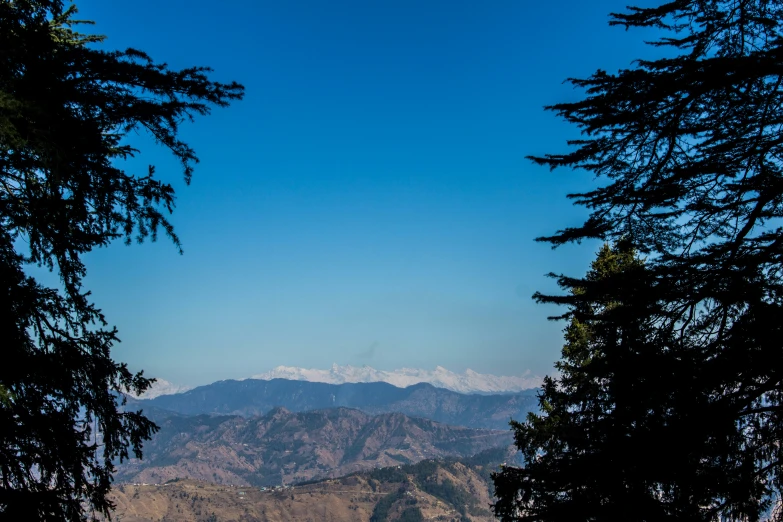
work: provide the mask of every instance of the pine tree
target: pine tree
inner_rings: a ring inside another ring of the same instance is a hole
[[[124,411],[123,392],[143,392],[152,381],[113,360],[109,349],[119,340],[81,283],[87,271],[81,256],[118,238],[128,242],[155,239],[161,230],[179,247],[178,239],[166,215],[174,208],[174,190],[154,176],[153,166],[143,175],[125,171],[123,161],[139,152],[123,141],[136,128],[148,132],[179,159],[187,182],[197,161],[194,151],[177,137],[180,123],[242,98],[242,86],[211,81],[206,67],[170,70],[138,50],[106,51],[99,48],[104,37],[78,33],[75,7],[60,0],[0,0],[0,331],[5,357],[0,369],[0,520],[82,520],[94,513],[108,514],[112,504],[108,498],[115,460],[141,455],[141,444],[157,428],[139,412]],[[30,262],[50,268],[60,276],[61,288],[46,288],[23,271]]]
[[[750,495],[754,502],[745,511],[758,514],[767,507],[761,500],[763,487],[742,451],[733,456],[726,453],[731,444],[743,440],[743,429],[716,406],[711,372],[705,370],[699,353],[688,340],[659,328],[655,318],[662,313],[660,295],[654,291],[654,273],[651,266],[640,259],[629,241],[621,241],[613,247],[603,246],[586,277],[580,280],[561,279],[562,286],[570,290],[568,320],[562,357],[556,364],[559,376],[546,378],[539,397],[541,413],[529,415],[526,423],[514,422],[515,440],[526,462],[523,468],[507,467],[495,475],[496,514],[507,520],[710,520],[725,509],[715,500]]]
[[[663,36],[651,44],[673,50],[673,57],[636,62],[634,68],[611,74],[600,70],[589,78],[570,81],[587,92],[584,100],[547,107],[584,131],[569,153],[531,158],[540,165],[584,169],[602,183],[594,190],[568,196],[591,211],[586,223],[540,239],[556,246],[589,238],[622,241],[648,258],[635,295],[624,301],[624,285],[558,276],[568,295],[558,296],[535,295],[539,301],[569,305],[568,318],[584,316],[586,303],[621,302],[628,313],[608,321],[599,313],[600,332],[630,326],[639,335],[628,344],[614,342],[613,337],[594,339],[595,325],[588,321],[586,357],[609,361],[606,367],[576,364],[572,351],[563,352],[562,377],[549,379],[542,390],[543,415],[515,425],[517,442],[525,457],[524,468],[509,468],[495,477],[499,494],[495,512],[510,520],[758,520],[780,496],[783,429],[783,299],[781,273],[783,249],[783,173],[781,169],[783,106],[783,3],[763,0],[673,0],[652,8],[634,8],[612,16],[611,24],[628,28],[655,27]],[[577,341],[578,324],[572,322],[567,329],[567,347]],[[632,406],[619,407],[621,398]]]

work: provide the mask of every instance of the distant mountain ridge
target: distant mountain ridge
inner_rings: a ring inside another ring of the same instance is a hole
[[[422,383],[429,383],[436,387],[460,393],[496,394],[501,393],[514,393],[540,387],[543,378],[536,376],[530,376],[528,372],[521,376],[500,376],[479,373],[469,369],[461,374],[453,372],[441,366],[437,366],[434,371],[411,368],[401,368],[391,371],[377,370],[369,366],[356,367],[349,365],[341,366],[336,363],[326,370],[284,366],[278,366],[267,372],[251,376],[249,379],[263,380],[282,379],[333,384],[384,382],[402,388]],[[156,382],[142,395],[129,394],[132,398],[151,399],[161,396],[181,393],[191,390],[194,386],[176,384],[161,378],[156,378]]]
[[[275,407],[283,407],[294,412],[340,407],[355,408],[373,415],[397,412],[410,416],[427,418],[447,425],[507,430],[509,419],[524,420],[528,412],[538,410],[536,389],[508,395],[479,395],[461,394],[424,383],[402,388],[383,382],[334,384],[279,379],[267,380],[248,379],[240,381],[233,380],[221,381],[174,395],[163,395],[150,400],[133,400],[129,406],[147,410],[155,408],[185,415],[239,415],[247,417],[266,414]]]
[[[469,369],[461,374],[450,371],[438,365],[434,371],[410,368],[402,368],[391,371],[377,370],[369,366],[356,367],[349,365],[341,366],[334,363],[331,368],[325,370],[283,366],[279,366],[270,371],[252,376],[251,379],[270,380],[278,378],[283,379],[333,384],[385,382],[402,388],[422,383],[429,383],[436,387],[460,393],[481,393],[485,394],[519,392],[540,386],[543,378],[527,374],[520,376],[500,376],[479,373]]]
[[[354,409],[340,408],[294,413],[282,408],[275,408],[264,416],[247,418],[236,416],[189,416],[171,415],[160,418],[152,417],[162,430],[144,445],[144,460],[133,459],[119,466],[116,477],[119,482],[163,483],[174,478],[189,478],[227,484],[277,485],[320,478],[341,476],[352,472],[386,466],[414,463],[428,458],[467,457],[492,448],[506,449],[513,443],[510,431],[486,430],[449,426],[425,419],[408,417],[397,412],[373,416]]]

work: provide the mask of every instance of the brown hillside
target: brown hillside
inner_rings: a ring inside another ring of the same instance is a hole
[[[298,520],[315,522],[338,521],[368,521],[374,516],[378,520],[489,521],[492,517],[488,507],[491,501],[487,480],[481,466],[470,466],[455,462],[426,461],[417,465],[387,468],[304,485],[283,487],[264,491],[256,487],[226,486],[190,480],[182,480],[163,485],[119,485],[113,493],[117,507],[113,519],[124,522],[278,522]]]
[[[370,415],[357,410],[341,408],[309,412],[293,413],[279,407],[263,417],[173,417],[160,422],[162,429],[145,447],[144,461],[134,460],[118,468],[117,482],[156,483],[161,484],[174,478],[187,478],[222,484],[272,486],[304,481],[312,479],[342,476],[356,471],[417,462],[427,458],[466,457],[490,448],[510,446],[511,433],[449,426],[424,419],[413,418],[400,414]]]

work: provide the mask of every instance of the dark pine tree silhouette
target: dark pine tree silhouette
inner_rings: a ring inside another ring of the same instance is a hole
[[[81,284],[86,271],[81,256],[120,237],[127,241],[156,238],[160,229],[179,247],[179,242],[166,216],[175,207],[173,187],[156,179],[152,165],[144,175],[124,171],[122,161],[138,152],[122,140],[133,130],[144,129],[179,159],[187,182],[197,159],[193,151],[177,137],[180,123],[243,96],[243,87],[235,83],[224,84],[208,80],[210,69],[199,67],[172,71],[136,49],[109,52],[99,49],[103,37],[77,33],[74,7],[59,0],[0,0],[0,337],[4,351],[0,374],[0,520],[81,520],[96,513],[108,514],[112,504],[107,498],[114,469],[112,462],[134,454],[157,427],[138,412],[123,411],[121,392],[146,390],[151,381],[111,359],[110,348],[118,339]],[[46,266],[60,275],[60,289],[46,288],[23,272],[27,263]]]
[[[592,211],[584,224],[541,239],[556,246],[592,237],[614,242],[618,253],[636,251],[647,257],[642,269],[627,263],[634,276],[597,277],[596,265],[586,279],[557,276],[566,296],[535,295],[539,301],[569,305],[569,320],[559,377],[548,379],[541,391],[542,414],[514,427],[526,463],[520,468],[507,468],[494,476],[498,495],[495,513],[508,520],[758,520],[780,498],[783,427],[783,289],[781,278],[783,247],[783,174],[781,170],[783,103],[783,2],[760,0],[674,0],[652,8],[631,8],[624,14],[612,14],[611,24],[626,27],[656,27],[663,36],[651,44],[672,49],[673,57],[635,63],[634,68],[611,74],[600,70],[588,79],[570,81],[587,92],[584,100],[548,107],[583,130],[570,153],[531,158],[542,166],[584,169],[602,182],[595,190],[569,196]]]

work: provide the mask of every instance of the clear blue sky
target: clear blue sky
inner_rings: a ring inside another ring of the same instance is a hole
[[[534,290],[554,290],[545,272],[584,273],[595,252],[595,243],[552,250],[532,239],[578,222],[586,215],[563,198],[567,192],[589,188],[594,181],[581,172],[550,172],[525,160],[524,155],[563,151],[576,132],[541,107],[581,96],[562,81],[568,76],[586,76],[598,68],[615,71],[652,52],[641,40],[651,34],[607,27],[608,12],[622,9],[626,1],[427,1],[397,0],[263,1],[141,0],[133,2],[81,1],[79,18],[96,20],[94,31],[108,36],[105,48],[137,47],[174,67],[212,65],[215,79],[240,81],[247,87],[245,100],[184,127],[183,135],[201,157],[191,187],[184,187],[176,163],[142,136],[131,138],[144,149],[137,166],[156,163],[159,175],[178,187],[178,207],[172,219],[185,247],[182,257],[168,241],[127,247],[118,243],[89,255],[87,285],[124,342],[115,348],[115,357],[151,375],[187,385],[248,376],[281,364],[325,368],[333,362],[381,368],[441,366],[500,374],[549,373],[560,352],[562,324],[545,320],[555,310],[532,303]]]

